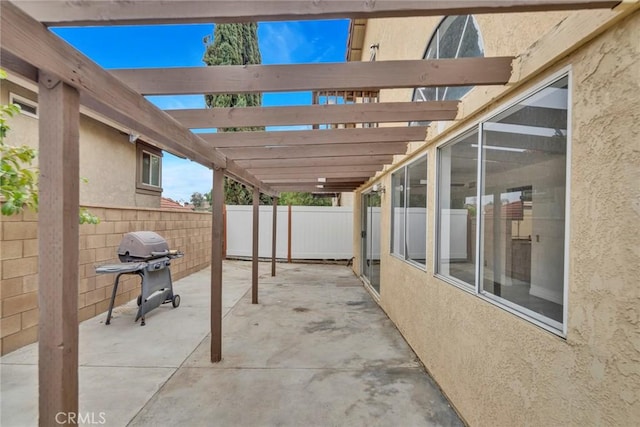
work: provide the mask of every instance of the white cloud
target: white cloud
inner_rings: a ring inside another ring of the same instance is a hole
[[[204,95],[171,95],[173,96],[160,95],[156,96],[148,96],[145,98],[161,109],[186,109],[205,108]]]
[[[162,174],[163,197],[167,197],[177,201],[189,201],[191,196],[195,192],[204,193],[210,191],[212,186],[212,179],[213,175],[211,170],[195,162],[177,157],[165,152],[163,157]]]
[[[263,64],[286,64],[299,62],[298,50],[308,44],[308,41],[303,28],[299,22],[268,22],[259,24],[259,38]]]

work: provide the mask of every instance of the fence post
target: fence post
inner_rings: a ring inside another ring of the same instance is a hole
[[[292,211],[292,207],[290,203],[288,206],[288,256],[287,254],[288,263],[292,263]]]
[[[222,210],[223,226],[223,238],[222,255],[222,259],[226,259],[227,257],[227,215],[226,204],[223,204]]]

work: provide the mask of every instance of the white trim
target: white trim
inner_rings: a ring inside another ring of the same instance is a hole
[[[565,227],[564,266],[563,303],[563,319],[562,336],[566,338],[568,329],[568,305],[569,289],[570,247],[571,237],[570,233],[571,227],[571,181],[572,171],[571,167],[572,159],[572,108],[573,78],[571,64],[561,71],[566,74],[568,80],[567,85],[568,89],[567,98],[567,124],[566,147],[566,162],[565,166],[566,170],[565,183]]]
[[[428,232],[429,228],[428,213],[428,200],[429,160],[428,151],[424,153],[399,167],[391,171],[391,188],[393,185],[393,175],[404,169],[403,195],[404,199],[403,215],[404,229],[404,246],[402,255],[393,252],[393,233],[394,225],[393,221],[394,217],[393,192],[393,188],[391,194],[390,235],[391,237],[389,246],[390,254],[400,260],[425,272],[428,272],[427,262],[428,256]],[[424,264],[408,258],[407,221],[407,215],[409,206],[407,206],[409,171],[410,166],[425,159],[427,182],[425,190],[425,222],[425,260]]]
[[[556,135],[556,129],[539,127],[524,125],[509,124],[496,122],[486,122],[484,127],[488,131],[524,135],[547,137],[552,137]],[[494,147],[485,145],[485,149],[493,149],[498,150],[523,152],[527,150],[521,149],[509,147]],[[559,129],[562,133],[563,130],[566,136],[567,129]]]
[[[476,132],[481,135],[481,128],[478,123],[472,126],[466,127],[464,131],[456,133],[454,137],[448,140],[444,143],[438,144],[435,148],[436,152],[435,179],[435,200],[434,223],[435,229],[433,247],[433,268],[434,276],[449,277],[443,275],[439,272],[438,263],[440,256],[439,252],[440,232],[440,202],[441,158],[441,150],[446,147],[457,143]],[[478,176],[475,182],[479,182]],[[478,190],[477,188],[476,195],[477,196]]]
[[[482,194],[484,171],[484,162],[482,146],[482,139],[484,128],[484,122],[481,121],[478,125],[478,146],[477,148],[478,152],[477,157],[478,161],[477,165],[476,204],[476,264],[475,291],[477,295],[480,294],[481,288],[480,281],[483,274],[484,252],[485,251],[481,250],[483,242],[483,234],[484,230],[482,214]]]
[[[469,284],[452,276],[447,276],[437,273],[436,272],[433,276],[438,279],[450,284],[472,295],[476,295],[475,288],[474,290],[474,285]]]
[[[505,101],[499,104],[488,113],[479,118],[479,122],[484,122],[491,121],[491,119],[501,114],[506,110],[518,104],[524,103],[526,99],[539,92],[552,83],[562,78],[569,73],[571,66],[569,65],[552,74],[534,85],[533,87],[521,93],[516,97]],[[569,93],[567,100],[571,99],[571,95]],[[570,112],[568,107],[568,117]]]
[[[558,322],[550,318],[541,315],[524,307],[511,302],[507,300],[485,291],[483,291],[476,295],[486,301],[526,321],[533,323],[542,328],[562,338],[566,338],[565,334],[562,331],[562,325]]]
[[[38,119],[38,111],[39,107],[37,102],[32,100],[16,94],[12,92],[9,92],[9,104],[21,104],[35,109],[35,114],[25,110],[20,109],[20,113],[26,116]]]
[[[141,162],[141,183],[144,185],[156,188],[162,188],[162,157],[147,150],[143,149],[142,148],[142,152],[140,160]],[[152,161],[150,160],[154,157],[158,158],[158,185],[151,183],[152,167]],[[149,172],[150,176],[148,177],[149,181],[148,183],[144,181],[145,178],[143,173],[144,169],[143,165],[144,163],[144,155],[146,152],[150,157]]]

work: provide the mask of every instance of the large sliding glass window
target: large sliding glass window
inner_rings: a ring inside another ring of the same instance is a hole
[[[427,217],[426,213],[427,201],[427,158],[424,156],[392,174],[392,227],[391,252],[400,257],[422,266],[426,266],[426,235]]]
[[[564,77],[483,124],[483,151],[481,207],[483,216],[481,247],[483,252],[482,291],[561,324],[563,320],[566,172],[567,152],[567,116],[568,78]]]
[[[405,169],[405,167],[392,174],[392,219],[391,242],[392,242],[391,253],[404,257],[405,253]]]
[[[453,279],[474,288],[476,280],[476,256],[477,202],[477,174],[478,134],[477,130],[473,130],[443,147],[439,151],[438,209],[438,242],[436,272]]]
[[[562,332],[564,326],[566,195],[567,191],[568,101],[569,77],[564,76],[480,124],[481,135],[478,139],[478,130],[473,130],[438,149],[438,234],[436,266],[437,273],[529,318]],[[480,167],[480,187],[475,185]]]

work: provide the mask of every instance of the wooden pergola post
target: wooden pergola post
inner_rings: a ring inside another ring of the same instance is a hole
[[[277,217],[278,197],[272,197],[273,208],[272,221],[272,248],[271,271],[271,276],[274,277],[276,276],[276,264],[277,230]]]
[[[212,241],[211,266],[211,362],[216,363],[222,361],[222,276],[223,244],[224,222],[223,216],[224,198],[224,169],[214,169],[213,176],[212,201]]]
[[[253,189],[253,226],[252,230],[253,234],[252,261],[252,304],[258,304],[258,285],[259,251],[258,253],[259,245],[259,200],[260,192],[259,188],[255,187]]]
[[[67,415],[75,417],[78,412],[78,280],[79,232],[79,94],[76,89],[42,72],[39,79],[39,165],[40,169],[39,186],[39,313],[39,426],[47,426],[67,422]]]

